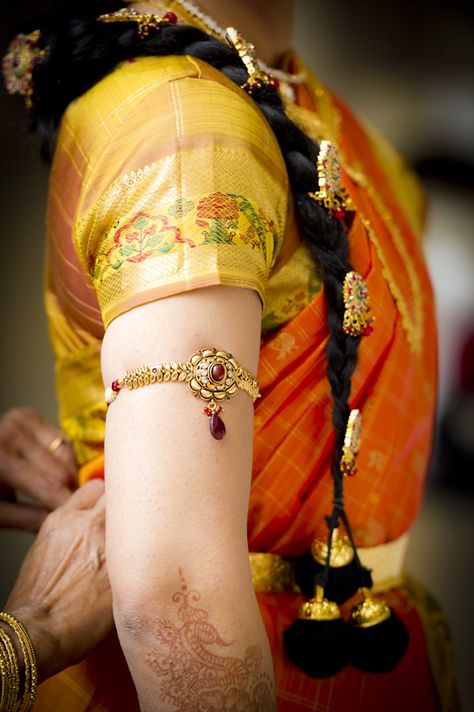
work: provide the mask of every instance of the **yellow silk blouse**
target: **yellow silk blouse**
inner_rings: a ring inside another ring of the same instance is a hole
[[[287,322],[312,299],[321,286],[319,271],[298,234],[284,160],[272,131],[252,99],[216,69],[191,57],[145,57],[125,62],[70,105],[63,117],[51,177],[48,217],[48,249],[46,299],[51,338],[56,358],[57,388],[61,426],[73,442],[80,465],[95,456],[103,447],[105,408],[100,370],[100,346],[104,331],[114,318],[134,307],[159,298],[200,287],[220,284],[250,288],[258,293],[263,304],[262,334]],[[298,112],[298,122],[316,138],[330,137],[337,128],[337,114],[320,105],[320,114],[294,104],[288,109]],[[318,92],[310,85],[306,92],[317,103]]]
[[[93,455],[103,440],[103,406],[98,354],[103,331],[113,319],[129,309],[152,300],[200,287],[221,284],[254,289],[263,303],[262,331],[273,328],[291,318],[317,291],[321,285],[307,247],[300,242],[289,206],[288,174],[276,139],[254,102],[221,73],[191,57],[146,57],[124,63],[69,106],[62,122],[51,180],[48,227],[49,245],[47,306],[56,361],[61,424],[74,443],[80,463]]]

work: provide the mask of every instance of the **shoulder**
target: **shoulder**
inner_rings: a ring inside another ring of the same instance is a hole
[[[229,146],[233,140],[241,146],[245,142],[249,149],[260,153],[282,180],[286,181],[286,170],[276,139],[265,118],[251,98],[222,73],[204,62],[188,56],[171,56],[167,57],[144,57],[123,63],[70,105],[64,116],[58,145],[68,142],[80,145],[80,152],[87,155],[89,164],[109,149],[112,143],[121,147],[138,134],[146,138],[160,136],[160,143],[165,151],[173,136],[180,136],[186,141],[189,136],[212,134],[216,138],[223,137]]]

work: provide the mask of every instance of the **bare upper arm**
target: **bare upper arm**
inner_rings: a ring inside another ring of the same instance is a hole
[[[175,586],[178,568],[185,568],[192,575],[195,568],[209,583],[223,577],[248,580],[246,524],[252,457],[253,405],[251,398],[240,390],[224,406],[223,418],[228,432],[221,442],[212,438],[203,412],[204,402],[194,398],[186,384],[170,382],[148,386],[132,391],[123,390],[109,409],[106,428],[107,551],[112,584],[119,596],[143,599]],[[104,338],[102,359],[104,380],[108,384],[129,368],[152,362],[185,361],[194,352],[208,345],[230,351],[244,367],[256,374],[260,342],[261,303],[256,292],[243,288],[216,286],[192,291],[146,304],[122,315],[112,322]]]

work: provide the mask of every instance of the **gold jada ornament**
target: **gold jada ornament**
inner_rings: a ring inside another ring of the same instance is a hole
[[[247,393],[254,402],[260,397],[258,382],[249,371],[242,367],[230,353],[214,348],[205,348],[193,354],[187,362],[166,362],[146,365],[127,371],[124,377],[115,381],[105,390],[105,401],[109,406],[124,387],[130,390],[156,383],[171,382],[186,382],[196,398],[200,398],[208,403],[203,412],[208,416],[212,436],[219,440],[225,436],[226,430],[220,415],[222,408],[219,403],[230,398],[240,389]]]
[[[307,598],[313,597],[315,582],[323,582],[325,595],[329,600],[338,604],[342,604],[356,593],[360,586],[359,573],[353,547],[348,536],[339,534],[339,526],[332,530],[329,555],[328,539],[318,538],[313,541],[310,550],[297,559],[294,566],[295,574],[295,580]]]
[[[389,607],[385,601],[372,597],[368,589],[361,589],[364,597],[363,600],[352,608],[351,615],[351,622],[355,625],[361,628],[367,628],[382,623],[390,617],[391,611]]]
[[[254,45],[244,40],[235,28],[231,27],[227,27],[225,31],[225,37],[228,43],[239,55],[248,73],[248,78],[241,88],[249,94],[252,94],[255,90],[262,89],[269,86],[275,89],[279,88],[279,82],[270,74],[259,67],[258,59]]]
[[[372,596],[370,590],[362,587],[363,600],[352,608],[350,620],[351,662],[357,668],[368,672],[383,673],[388,672],[398,665],[404,655],[409,643],[409,635],[405,626],[395,613],[384,600]]]
[[[344,440],[342,456],[340,463],[341,473],[344,475],[354,476],[357,472],[356,459],[360,450],[361,440],[361,434],[362,418],[359,410],[353,409],[350,413],[347,424]]]
[[[319,190],[308,193],[311,198],[328,210],[331,217],[342,221],[346,216],[347,211],[352,211],[354,208],[351,199],[342,183],[339,157],[337,149],[329,140],[322,140],[320,144],[320,148],[317,160],[318,184]]]
[[[348,631],[337,604],[327,599],[323,587],[317,584],[314,593],[314,597],[300,605],[297,618],[284,632],[283,636],[285,651],[291,661],[308,675],[312,677],[321,678],[332,676],[344,668],[349,661],[349,649],[347,637]]]
[[[138,35],[140,39],[146,39],[152,31],[156,31],[169,24],[176,24],[177,20],[176,14],[170,11],[166,12],[163,16],[149,13],[142,13],[132,8],[123,8],[115,12],[103,14],[98,17],[99,21],[105,23],[137,23]]]
[[[322,586],[316,586],[315,597],[301,604],[298,613],[298,618],[302,620],[327,621],[337,620],[342,617],[338,606],[335,602],[327,600],[324,596],[324,590]]]
[[[336,526],[332,534],[331,549],[329,564],[330,568],[341,568],[351,563],[354,558],[354,553],[353,548],[348,537],[339,535],[339,530]],[[321,539],[315,539],[312,544],[311,549],[311,553],[315,561],[321,565],[326,565],[328,554],[328,547],[327,542]]]
[[[343,298],[345,310],[343,317],[343,332],[353,337],[368,336],[373,333],[373,329],[372,325],[374,318],[370,316],[370,310],[367,284],[360,274],[354,271],[351,271],[346,274],[343,284]]]
[[[32,108],[33,84],[33,75],[34,69],[48,58],[51,50],[47,47],[41,48],[41,30],[36,30],[29,34],[20,33],[14,37],[2,62],[2,69],[4,77],[5,89],[10,95],[19,94],[25,97],[25,103],[28,110]]]

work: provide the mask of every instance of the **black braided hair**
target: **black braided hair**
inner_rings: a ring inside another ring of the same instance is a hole
[[[62,0],[54,13],[41,24],[42,38],[51,51],[47,61],[35,69],[33,105],[30,122],[40,138],[42,154],[46,159],[51,156],[60,119],[68,104],[115,68],[119,62],[137,56],[189,55],[206,62],[218,69],[239,86],[244,84],[248,75],[237,53],[221,41],[192,26],[167,25],[140,40],[135,23],[120,23],[106,24],[97,21],[98,15],[117,10],[120,4],[113,0],[83,0],[68,7],[69,3]],[[347,272],[351,270],[347,235],[344,223],[331,217],[328,211],[309,197],[308,193],[317,189],[316,162],[319,146],[287,117],[277,91],[270,87],[252,93],[253,98],[274,132],[285,161],[297,211],[298,221],[315,262],[321,267],[327,306],[327,323],[329,334],[327,349],[327,374],[333,401],[332,417],[336,439],[336,446],[331,470],[335,483],[335,501],[342,508],[342,479],[340,468],[343,442],[350,409],[348,403],[360,339],[345,334],[342,329],[344,306],[342,295],[342,283]]]

